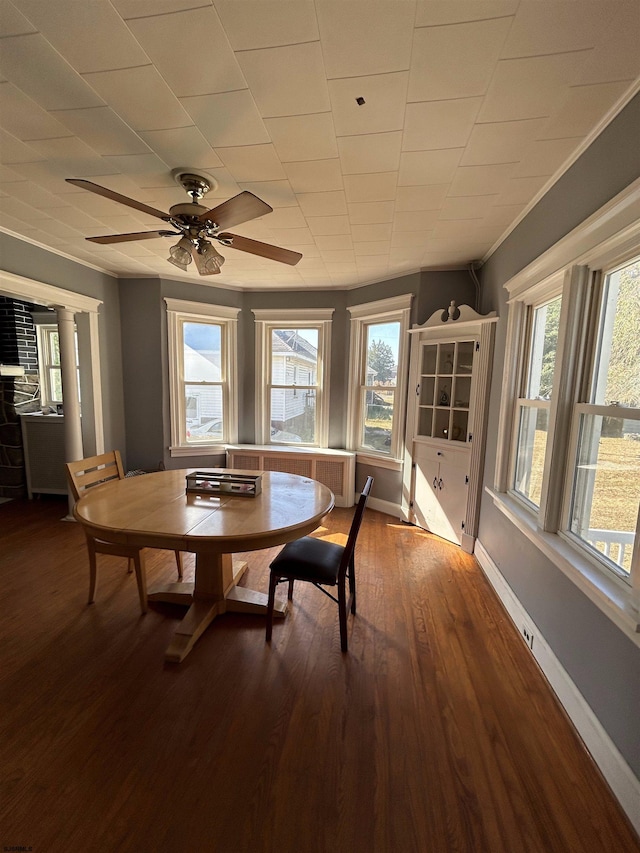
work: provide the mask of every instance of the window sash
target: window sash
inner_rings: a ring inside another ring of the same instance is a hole
[[[640,574],[638,559],[632,560],[633,549],[640,536],[640,500],[636,497],[639,506],[634,520],[626,525],[632,529],[620,530],[584,522],[588,515],[591,522],[594,502],[600,506],[600,512],[609,515],[602,487],[608,485],[612,495],[623,493],[634,501],[634,489],[640,482],[640,470],[630,476],[628,481],[621,482],[619,465],[615,460],[612,464],[600,459],[601,444],[599,439],[608,437],[603,431],[604,423],[597,424],[594,420],[607,418],[612,421],[633,422],[637,423],[637,442],[629,439],[631,449],[640,441],[640,409],[636,409],[592,404],[577,404],[574,410],[564,492],[565,511],[562,526],[563,534],[602,565],[628,582],[632,582],[632,573]],[[584,461],[584,454],[590,450],[591,459]],[[577,504],[577,497],[581,493],[583,499]],[[621,557],[623,562],[621,566],[615,557]],[[619,481],[611,487],[611,479]],[[596,495],[597,488],[601,494]]]
[[[513,439],[512,459],[513,458],[511,490],[517,498],[522,500],[537,512],[541,508],[542,486],[549,433],[548,427],[550,407],[549,401],[520,398],[516,404],[516,418]],[[546,413],[547,428],[544,432],[544,442],[542,447],[536,440],[542,413]],[[524,480],[531,486],[526,490],[520,486]],[[528,434],[526,440],[523,434],[526,429]],[[540,487],[530,485],[539,483]]]
[[[553,439],[553,418],[557,409],[550,400],[529,396],[533,385],[539,391],[546,327],[546,315],[544,324],[540,326],[541,311],[561,298],[560,323],[563,316],[562,307],[566,302],[562,278],[554,277],[553,282],[528,302],[523,303],[520,312],[514,312],[515,318],[520,327],[515,339],[520,341],[520,356],[518,363],[516,388],[520,391],[514,402],[512,414],[508,482],[506,490],[533,512],[538,513],[545,508],[550,453]],[[543,446],[535,446],[534,437],[530,435],[530,443],[522,442],[525,418],[534,418],[532,414],[527,415],[527,410],[535,410],[535,421],[529,420],[527,427],[530,433],[540,421],[540,413],[547,411],[547,428]],[[554,391],[552,395],[555,404],[557,397],[557,366],[561,357],[561,337],[559,333],[555,354],[553,377]],[[525,481],[536,486],[526,491],[518,486]],[[540,371],[534,371],[534,359],[539,363]],[[526,462],[528,469],[522,467]]]

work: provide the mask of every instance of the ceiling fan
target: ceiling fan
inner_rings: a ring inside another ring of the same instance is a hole
[[[172,206],[167,213],[132,199],[87,180],[70,178],[67,182],[165,221],[175,230],[160,230],[91,237],[85,238],[90,242],[105,244],[149,239],[159,237],[180,237],[177,243],[170,248],[168,261],[185,272],[193,259],[200,275],[218,274],[225,259],[209,241],[214,240],[225,246],[294,266],[303,256],[299,253],[222,230],[273,212],[273,208],[249,191],[244,191],[211,209],[198,203],[216,184],[213,179],[189,171],[173,170],[173,177],[185,190],[192,200]]]

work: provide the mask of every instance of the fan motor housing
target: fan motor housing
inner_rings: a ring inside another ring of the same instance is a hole
[[[171,206],[169,211],[171,216],[175,217],[180,216],[188,216],[198,217],[207,211],[207,207],[196,203],[187,202],[181,203]]]

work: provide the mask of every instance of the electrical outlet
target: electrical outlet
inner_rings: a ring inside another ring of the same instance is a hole
[[[533,650],[534,636],[530,628],[525,624],[522,629],[522,633],[526,643],[531,650]]]

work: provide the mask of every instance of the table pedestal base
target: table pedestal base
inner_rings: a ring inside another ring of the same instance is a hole
[[[253,614],[266,614],[268,598],[266,594],[235,586],[248,567],[245,561],[232,561],[230,555],[215,555],[198,555],[196,572],[197,584],[180,582],[169,583],[153,590],[147,596],[149,600],[188,606],[189,610],[180,623],[165,654],[166,661],[178,663],[183,660],[212,621],[218,616],[228,611]],[[274,617],[284,617],[288,606],[275,603]]]

